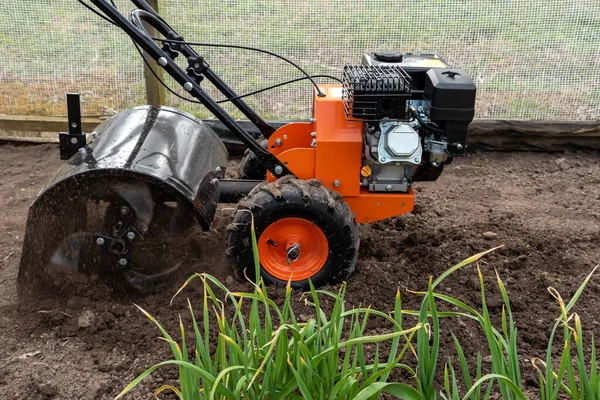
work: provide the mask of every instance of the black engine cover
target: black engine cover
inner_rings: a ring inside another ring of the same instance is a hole
[[[475,109],[476,87],[470,77],[463,71],[459,69],[429,69],[426,75],[423,97],[429,109],[428,113],[431,120],[439,125],[447,131],[448,151],[451,156],[464,154],[466,147],[468,125],[474,119]]]

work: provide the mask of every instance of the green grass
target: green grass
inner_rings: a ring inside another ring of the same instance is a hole
[[[117,398],[123,397],[156,370],[169,366],[179,368],[179,386],[165,385],[156,389],[155,395],[170,389],[182,400],[206,399],[376,399],[383,393],[406,400],[474,400],[496,398],[525,400],[518,350],[518,331],[513,317],[508,290],[496,272],[496,280],[503,302],[500,327],[493,325],[486,301],[486,291],[482,271],[477,267],[481,293],[481,311],[477,310],[460,300],[434,291],[439,285],[457,271],[474,263],[495,248],[475,255],[444,272],[436,280],[430,279],[427,292],[414,292],[424,297],[419,311],[403,310],[399,291],[394,302],[394,310],[389,315],[376,309],[359,307],[347,310],[344,300],[346,285],[341,285],[337,293],[311,288],[305,303],[314,308],[314,315],[301,323],[294,312],[291,286],[287,285],[283,305],[277,305],[270,297],[262,279],[254,283],[253,292],[231,292],[220,282],[208,274],[195,274],[178,291],[177,296],[196,278],[203,284],[203,300],[199,320],[188,298],[193,333],[187,333],[180,316],[180,338],[177,342],[147,311],[140,309],[158,328],[171,349],[173,359],[161,362],[145,371],[122,391]],[[546,361],[533,360],[531,368],[537,368],[539,377],[539,397],[543,400],[564,398],[593,400],[600,399],[600,375],[596,364],[597,356],[593,336],[590,347],[584,344],[581,319],[572,310],[598,266],[585,279],[567,304],[555,288],[547,289],[558,302],[560,314],[555,323],[548,343]],[[440,318],[467,318],[477,322],[487,343],[492,366],[483,370],[481,348],[473,365],[468,362],[459,338],[451,332],[456,358],[447,361],[441,371]],[[391,327],[388,333],[368,334],[369,318],[386,319]],[[414,383],[389,381],[390,373],[402,368]],[[562,354],[558,363],[552,357],[558,351],[554,335],[563,326]],[[256,272],[260,267],[256,249],[256,236],[251,228]],[[403,325],[403,316],[417,316],[417,322],[408,328]],[[321,306],[323,297],[333,302],[330,312]],[[455,311],[438,311],[438,302],[449,306]],[[383,348],[389,349],[388,358],[380,356]],[[366,344],[375,345],[375,349],[368,351]],[[190,335],[196,345],[190,347]],[[416,356],[416,365],[412,359],[406,355]]]
[[[188,299],[193,330],[189,335],[180,321],[180,339],[177,343],[147,311],[140,309],[159,329],[171,349],[173,359],[159,363],[146,371],[128,385],[119,396],[123,396],[154,371],[165,366],[174,365],[179,368],[179,387],[167,386],[158,388],[157,393],[168,389],[178,394],[181,399],[236,399],[243,398],[264,399],[323,399],[329,397],[343,399],[367,399],[380,392],[408,394],[418,399],[418,391],[404,384],[388,385],[386,381],[392,368],[404,368],[414,374],[410,368],[399,361],[411,347],[411,339],[420,328],[420,324],[407,328],[402,327],[400,295],[396,297],[395,318],[371,308],[358,308],[346,310],[344,301],[345,285],[336,293],[312,289],[307,303],[315,308],[315,317],[305,322],[300,322],[294,312],[291,301],[291,289],[288,284],[284,304],[278,307],[268,296],[263,283],[259,282],[254,291],[249,293],[231,292],[213,277],[199,273],[187,281],[184,287],[196,278],[202,282],[204,291],[200,323]],[[388,334],[365,335],[367,323],[372,316],[386,319],[393,328]],[[376,349],[373,363],[366,362],[365,344],[375,344]],[[380,357],[379,351],[381,343],[391,343],[392,350],[387,358]],[[319,305],[324,296],[334,301],[331,311],[327,312]],[[218,292],[226,293],[224,301],[217,297]],[[194,338],[195,346],[189,347],[190,335]],[[211,352],[211,343],[216,342],[216,349]],[[342,334],[347,327],[348,335]],[[217,326],[218,332],[210,328]]]
[[[364,50],[393,49],[417,52],[437,52],[472,75],[482,77],[483,82],[478,82],[481,112],[485,112],[494,93],[511,94],[511,89],[533,95],[541,91],[549,91],[553,96],[543,101],[558,104],[561,95],[598,89],[599,81],[594,78],[597,67],[598,39],[600,35],[600,12],[595,1],[582,1],[567,7],[562,1],[552,0],[538,7],[524,0],[509,2],[450,2],[443,0],[421,3],[412,1],[394,2],[381,1],[326,3],[266,0],[254,1],[183,1],[161,0],[163,15],[190,40],[250,45],[276,51],[290,57],[312,73],[338,73],[344,63],[357,62]],[[121,109],[144,102],[138,91],[129,89],[142,81],[142,64],[124,34],[104,23],[73,0],[60,0],[40,6],[39,2],[24,0],[10,5],[0,26],[0,50],[9,56],[3,72],[12,78],[30,82],[38,79],[51,81],[57,92],[64,89],[97,92],[109,89],[116,93],[107,99],[107,107]],[[201,49],[208,61],[240,93],[299,76],[298,72],[278,60],[242,51],[217,49]],[[255,103],[263,114],[275,118],[307,117],[310,93],[309,85],[297,85],[257,97]],[[523,105],[519,107],[494,107],[493,112],[505,118],[520,118],[531,116],[552,118],[567,117],[578,104],[577,96],[569,95],[569,103],[553,108]],[[169,103],[204,117],[209,115],[198,107],[170,98]],[[583,99],[580,105],[590,114],[598,107],[597,101]],[[134,7],[127,0],[117,0],[118,4],[124,12]],[[0,112],[19,105],[5,102]],[[48,102],[42,98],[30,101]]]
[[[311,288],[310,297],[305,301],[315,309],[315,317],[305,322],[300,322],[294,312],[291,299],[292,290],[288,282],[283,305],[279,306],[270,299],[262,278],[255,282],[253,292],[232,292],[212,276],[197,273],[183,285],[178,294],[196,278],[203,284],[203,300],[200,324],[188,298],[195,348],[189,348],[186,332],[180,318],[180,342],[176,342],[148,312],[139,308],[158,328],[171,349],[173,359],[158,364],[148,369],[126,387],[118,397],[122,397],[155,370],[170,365],[179,367],[179,387],[165,386],[157,389],[157,394],[165,390],[172,390],[182,399],[318,399],[332,398],[345,399],[369,399],[381,392],[400,393],[418,400],[418,391],[404,384],[390,384],[386,382],[392,368],[405,368],[414,375],[414,371],[400,362],[411,346],[411,339],[420,328],[421,323],[409,328],[403,328],[400,294],[395,299],[394,316],[369,308],[356,308],[346,311],[344,298],[346,286],[342,285],[337,293]],[[394,328],[387,334],[365,335],[368,320],[373,317],[384,318]],[[376,344],[374,362],[367,362],[365,356],[365,344]],[[389,343],[391,348],[387,358],[380,357],[379,350],[382,343]],[[328,313],[320,304],[324,296],[335,303]],[[255,250],[255,264],[257,278],[260,264]],[[252,243],[256,251],[256,235],[252,225]],[[225,294],[224,301],[217,297],[218,291]],[[213,352],[210,345],[216,341],[216,348]],[[219,329],[216,334],[211,328],[215,326]]]

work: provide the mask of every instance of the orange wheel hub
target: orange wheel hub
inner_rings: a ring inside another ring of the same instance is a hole
[[[290,217],[275,221],[264,230],[258,241],[258,248],[261,265],[269,274],[278,279],[288,281],[291,277],[291,281],[299,281],[307,279],[313,276],[321,270],[328,258],[329,248],[326,236],[320,228],[313,223],[303,218]]]

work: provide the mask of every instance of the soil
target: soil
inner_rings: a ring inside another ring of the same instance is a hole
[[[348,282],[347,306],[370,305],[382,311],[391,312],[397,288],[402,292],[404,308],[418,308],[419,296],[407,290],[425,290],[429,276],[437,276],[454,264],[478,252],[504,244],[480,263],[488,291],[488,304],[495,321],[502,314],[501,298],[495,285],[495,270],[500,274],[509,292],[519,334],[519,346],[525,388],[535,399],[537,375],[530,362],[533,357],[543,357],[550,329],[560,311],[546,287],[553,286],[566,298],[570,298],[583,280],[600,261],[600,153],[576,152],[555,154],[513,153],[477,153],[455,160],[437,182],[416,184],[416,207],[412,213],[372,224],[360,226],[361,244],[357,270]],[[148,367],[168,357],[168,346],[157,338],[160,334],[149,320],[133,306],[134,302],[150,312],[176,335],[178,314],[187,314],[185,296],[178,297],[173,304],[168,305],[180,282],[162,293],[142,298],[125,298],[111,295],[104,290],[92,288],[85,294],[17,299],[16,280],[28,207],[39,191],[61,165],[56,145],[20,146],[5,144],[0,146],[0,206],[3,211],[0,217],[0,391],[4,399],[111,399],[132,379]],[[211,231],[198,239],[198,261],[189,266],[189,273],[208,271],[224,281],[234,290],[250,290],[248,284],[235,281],[225,255],[225,228],[229,222],[233,205],[220,205]],[[456,332],[470,361],[479,350],[484,354],[484,367],[488,349],[481,331],[467,321],[444,320],[442,327],[442,362],[455,356],[449,332]],[[451,276],[438,288],[441,292],[460,298],[474,307],[482,306],[476,268],[471,266]],[[600,276],[594,276],[575,309],[581,317],[588,342],[591,333],[600,334]],[[158,372],[132,393],[131,399],[151,398],[153,390],[177,377],[175,370],[166,369]],[[186,294],[194,302],[200,302],[196,288]],[[293,292],[294,302],[304,308],[300,292]],[[272,296],[281,296],[281,289],[272,288]],[[380,331],[384,328],[374,324],[369,331]],[[230,174],[235,175],[236,162],[232,161]]]

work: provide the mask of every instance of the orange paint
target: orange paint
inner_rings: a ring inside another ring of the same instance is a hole
[[[359,196],[350,196],[342,198],[350,207],[355,215],[356,223],[369,223],[407,213],[412,211],[414,207],[414,192],[409,188],[409,193],[391,193],[369,192],[367,188],[362,188]]]
[[[297,122],[286,125],[277,130],[269,139],[269,150],[300,179],[317,178],[326,187],[341,194],[345,202],[350,206],[356,217],[356,222],[369,223],[388,218],[412,211],[414,204],[414,194],[411,188],[408,193],[388,193],[370,192],[365,188],[360,188],[361,169],[363,165],[363,124],[359,122],[351,122],[347,121],[341,96],[342,92],[342,85],[320,85],[321,90],[327,95],[324,97],[313,96],[313,122]],[[266,179],[273,182],[276,178],[269,172]],[[311,146],[315,138],[317,147]],[[312,135],[316,131],[316,137]]]
[[[274,222],[263,231],[258,240],[258,248],[261,264],[264,270],[276,278],[282,280],[302,281],[313,276],[321,270],[327,260],[329,252],[329,246],[325,235],[321,229],[313,223],[305,219],[292,217],[280,219]],[[288,251],[295,246],[298,250],[298,257],[293,259],[288,258]]]
[[[362,166],[363,142],[363,123],[347,121],[341,96],[341,85],[320,85],[321,89],[326,93],[325,97],[314,96],[314,108],[313,112],[315,120],[317,145],[316,164],[316,176],[325,186],[334,190],[345,196],[358,196],[360,191],[360,170]]]
[[[291,170],[296,177],[300,179],[311,179],[315,177],[316,155],[316,148],[294,148],[284,151],[278,155],[278,159]],[[267,174],[267,180],[270,182],[276,180],[275,176],[269,172]]]
[[[311,148],[312,137],[311,134],[315,129],[315,124],[306,122],[295,122],[283,126],[275,131],[268,139],[268,148],[271,153],[277,156],[279,154],[287,150],[297,148]]]

